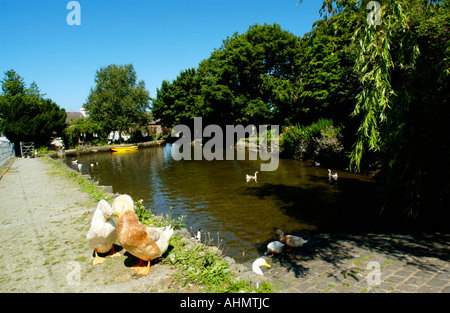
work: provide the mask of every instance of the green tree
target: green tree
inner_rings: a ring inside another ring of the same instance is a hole
[[[362,122],[357,133],[358,138],[351,156],[352,169],[359,170],[368,151],[376,151],[382,164],[381,182],[385,216],[412,217],[411,221],[435,226],[440,225],[445,229],[449,220],[449,182],[450,168],[448,162],[450,154],[447,117],[444,113],[448,104],[449,78],[450,74],[448,33],[449,29],[449,1],[417,1],[387,1],[382,4],[380,14],[380,25],[363,24],[355,34],[355,42],[359,42],[359,52],[356,62],[356,68],[359,73],[363,88],[357,99],[354,114],[360,116]]]
[[[23,78],[13,70],[5,71],[5,78],[1,81],[3,94],[0,97],[0,129],[10,141],[15,143],[16,150],[16,154],[20,155],[20,141],[30,141],[34,142],[36,147],[43,146],[49,144],[50,140],[61,135],[65,127],[66,112],[50,99],[45,99],[34,82],[27,88]]]
[[[153,106],[154,117],[161,118],[168,127],[196,116],[202,116],[207,123],[224,124],[262,124],[288,120],[290,116],[289,110],[296,98],[296,93],[299,84],[298,77],[298,63],[300,48],[300,38],[284,30],[278,25],[256,25],[250,27],[245,34],[235,34],[223,41],[222,46],[211,53],[210,57],[200,63],[197,70],[191,69],[183,72],[172,82],[163,82]]]
[[[157,89],[157,96],[152,105],[152,112],[157,118],[161,119],[161,123],[171,128],[179,124],[189,124],[194,117],[202,115],[201,108],[203,105],[203,99],[200,92],[200,88],[197,70],[192,68],[181,72],[177,79],[172,82],[164,80],[162,83],[161,88]]]
[[[108,134],[113,131],[119,131],[120,140],[123,132],[128,132],[133,128],[144,125],[148,122],[148,115],[146,111],[149,107],[150,98],[149,93],[145,88],[145,82],[137,80],[136,72],[132,64],[124,65],[112,65],[102,68],[96,72],[95,85],[91,90],[86,103],[83,105],[91,120],[99,125],[103,131],[102,134]]]

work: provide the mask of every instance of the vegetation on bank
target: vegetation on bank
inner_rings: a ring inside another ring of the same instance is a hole
[[[93,200],[98,201],[104,199],[108,201],[112,200],[110,196],[106,193],[99,189],[97,185],[85,176],[84,176],[77,172],[72,170],[69,170],[67,166],[60,161],[53,159],[49,157],[43,157],[42,160],[48,164],[50,164],[52,168],[52,174],[59,176],[64,177],[74,182],[79,185],[80,189],[84,192],[90,195]]]

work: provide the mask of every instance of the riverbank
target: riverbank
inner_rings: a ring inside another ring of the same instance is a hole
[[[52,160],[17,158],[0,179],[0,292],[204,292],[201,284],[176,278],[183,270],[167,261],[175,248],[188,253],[202,248],[193,249],[199,244],[190,238],[191,234],[187,230],[178,231],[177,243],[166,257],[153,262],[148,276],[137,275],[129,267],[136,263],[136,259],[118,247],[121,257],[109,259],[103,264],[92,266],[92,252],[87,245],[85,237],[97,202],[89,192],[83,191],[78,183],[59,174],[52,162],[60,162]],[[264,278],[250,271],[250,262],[240,265],[224,255],[219,257],[226,263],[221,263],[235,279],[248,280],[255,287],[256,283],[269,282],[274,286],[276,292],[328,292],[360,293],[365,292],[450,292],[450,236],[443,234],[369,234],[363,235],[341,234],[316,234],[310,236],[308,244],[301,248],[267,259],[272,268],[263,268]],[[109,194],[109,200],[117,195]]]
[[[94,153],[103,152],[110,152],[112,147],[125,147],[136,146],[139,148],[145,148],[159,146],[165,144],[166,140],[157,140],[155,141],[142,142],[131,144],[120,144],[112,145],[98,146],[86,147],[78,149],[70,149],[66,150],[64,149],[59,151],[55,153],[50,153],[46,155],[53,158],[61,157],[61,158],[74,156]]]

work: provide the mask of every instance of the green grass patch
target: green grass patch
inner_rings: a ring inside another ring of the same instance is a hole
[[[93,200],[98,201],[104,199],[109,202],[111,199],[107,194],[102,191],[92,182],[88,178],[84,177],[80,174],[70,169],[59,161],[53,159],[48,157],[43,157],[42,160],[46,163],[52,165],[52,174],[60,177],[64,177],[78,184],[81,190],[86,193],[90,195]]]

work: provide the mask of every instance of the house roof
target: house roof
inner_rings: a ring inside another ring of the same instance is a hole
[[[67,111],[66,123],[70,123],[71,120],[79,118],[83,118],[83,117],[82,113],[74,111],[69,111],[68,113]]]

